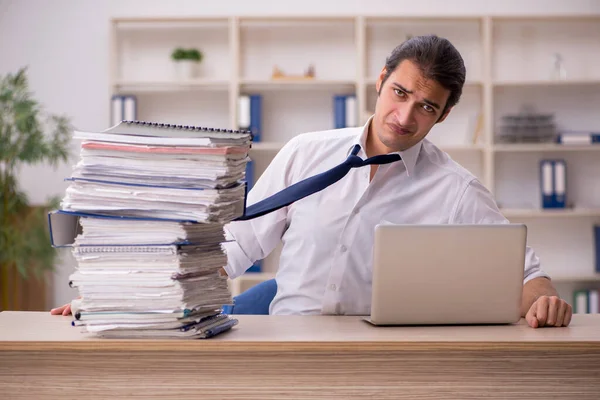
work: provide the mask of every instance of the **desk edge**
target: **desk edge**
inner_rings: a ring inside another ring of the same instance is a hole
[[[140,340],[136,339],[126,340],[104,339],[106,340],[58,341],[0,341],[0,352],[21,351],[104,351],[153,352],[233,353],[259,352],[264,353],[311,352],[341,352],[350,353],[392,351],[426,352],[431,351],[532,351],[536,352],[555,351],[563,352],[582,351],[600,351],[600,341],[561,341],[529,342],[435,342],[336,341],[312,342],[303,341],[291,342],[248,341],[206,340]]]

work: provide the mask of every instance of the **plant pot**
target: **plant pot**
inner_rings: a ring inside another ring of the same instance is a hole
[[[175,75],[178,80],[186,80],[195,78],[197,76],[198,66],[198,62],[190,60],[180,60],[180,61],[174,61]]]

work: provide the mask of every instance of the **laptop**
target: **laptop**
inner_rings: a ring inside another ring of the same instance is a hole
[[[376,225],[374,245],[371,314],[366,320],[374,325],[440,325],[463,324],[507,324],[519,322],[524,273],[527,229],[524,224],[464,225],[386,225]]]

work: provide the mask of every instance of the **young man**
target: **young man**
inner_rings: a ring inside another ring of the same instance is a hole
[[[381,72],[376,86],[378,97],[375,112],[364,127],[309,133],[297,136],[285,145],[255,185],[248,198],[249,205],[268,197],[299,181],[330,169],[342,162],[356,144],[362,146],[358,156],[363,158],[392,153],[400,154],[402,160],[389,164],[352,169],[344,178],[323,190],[276,211],[253,220],[233,222],[226,226],[227,235],[234,241],[226,243],[229,264],[224,269],[232,279],[242,274],[257,260],[264,258],[282,241],[283,245],[277,276],[278,291],[270,307],[270,314],[369,314],[371,294],[371,259],[375,225],[382,222],[418,224],[461,223],[506,223],[489,191],[471,174],[424,138],[435,124],[443,122],[460,98],[466,74],[462,57],[448,40],[434,36],[421,36],[412,38],[394,49]],[[548,277],[540,268],[537,256],[527,248],[521,312],[531,327],[552,326],[568,326],[573,309],[559,298]],[[70,311],[66,306],[52,311],[58,313]]]

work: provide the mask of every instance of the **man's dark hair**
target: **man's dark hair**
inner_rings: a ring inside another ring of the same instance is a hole
[[[409,60],[415,63],[420,69],[425,78],[438,82],[441,86],[450,91],[449,97],[443,110],[442,115],[451,107],[458,103],[462,93],[462,89],[466,78],[466,69],[461,55],[451,42],[444,38],[441,38],[435,35],[429,35],[425,36],[416,36],[407,40],[395,48],[387,59],[385,64],[386,72],[381,87],[392,73],[402,61]]]

